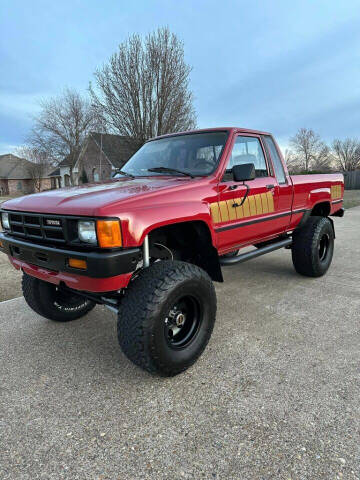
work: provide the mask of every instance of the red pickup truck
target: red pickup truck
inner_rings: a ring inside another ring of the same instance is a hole
[[[336,174],[290,176],[276,142],[269,133],[239,128],[216,128],[160,136],[149,141],[107,182],[50,191],[11,200],[3,204],[1,214],[3,231],[0,235],[0,250],[6,253],[14,267],[23,271],[23,292],[26,301],[35,312],[52,320],[64,322],[82,317],[97,304],[103,304],[118,314],[118,337],[121,348],[130,360],[148,371],[166,376],[175,375],[193,364],[205,348],[211,335],[216,315],[216,296],[212,281],[223,282],[221,266],[236,264],[283,247],[291,249],[294,267],[299,274],[315,277],[323,275],[329,267],[333,256],[335,232],[331,216],[343,216],[343,175]],[[254,245],[252,250],[241,253],[241,248]]]

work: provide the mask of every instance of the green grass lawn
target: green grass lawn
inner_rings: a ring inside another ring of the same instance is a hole
[[[360,190],[346,190],[344,193],[344,208],[346,209],[354,207],[360,205]]]

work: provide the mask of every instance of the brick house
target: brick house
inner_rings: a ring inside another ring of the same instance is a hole
[[[7,154],[3,155],[0,155],[0,195],[20,195],[34,193],[35,189],[34,182],[30,174],[32,163],[25,159],[16,156],[12,154]],[[51,188],[51,180],[49,176],[47,176],[41,179],[41,191],[46,190]]]
[[[94,132],[89,134],[82,148],[73,170],[74,178],[76,174],[77,183],[81,183],[85,176],[89,182],[106,180],[111,178],[113,172],[117,169],[121,169],[124,164],[139,148],[140,144],[130,137],[118,135],[95,133]]]
[[[57,169],[50,173],[52,188],[60,188],[72,185],[71,184],[71,164],[75,163],[70,161],[70,156],[66,156],[60,163]],[[73,172],[74,183],[77,184],[78,173],[77,169],[73,168],[72,174]]]
[[[77,185],[82,183],[102,181],[110,179],[113,172],[117,169],[121,169],[125,162],[138,150],[141,145],[130,137],[112,134],[104,134],[93,132],[88,135],[77,158],[73,161],[70,156],[66,156],[59,165],[57,169],[50,173],[52,188],[59,188],[69,186],[72,184]]]

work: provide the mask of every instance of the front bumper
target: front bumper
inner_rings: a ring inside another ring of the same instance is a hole
[[[140,257],[141,248],[134,248],[112,251],[97,252],[75,251],[34,244],[10,236],[2,231],[0,238],[1,245],[0,250],[9,256],[11,261],[16,268],[23,268],[26,272],[26,267],[33,268],[34,271],[49,271],[49,277],[54,278],[54,274],[58,273],[65,274],[66,279],[72,276],[88,278],[92,280],[91,284],[95,285],[97,281],[101,284],[103,279],[108,279],[121,276],[125,274],[129,275],[135,270]],[[86,261],[87,268],[83,270],[70,267],[68,262],[70,258],[73,258]]]

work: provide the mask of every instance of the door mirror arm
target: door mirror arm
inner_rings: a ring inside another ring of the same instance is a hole
[[[238,182],[242,182],[242,183],[247,189],[245,194],[240,204],[235,202],[233,205],[234,208],[242,206],[248,196],[250,189],[249,185],[246,184],[245,181],[250,181],[255,179],[255,167],[253,163],[244,164],[238,165],[233,166],[233,175],[234,181]]]
[[[248,196],[250,189],[249,185],[245,184],[245,182],[244,182],[241,184],[247,188],[247,189],[245,194],[240,204],[236,203],[236,202],[232,205],[234,208],[239,207],[243,205],[245,201]]]

